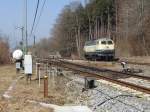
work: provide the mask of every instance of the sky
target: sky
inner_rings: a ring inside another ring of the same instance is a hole
[[[23,6],[24,0],[0,0],[0,33],[9,37],[10,45],[13,46],[14,46],[19,43],[20,40],[21,42],[21,30],[18,30],[20,29],[16,27],[22,27],[23,23],[23,16],[24,18],[23,11]],[[46,0],[46,3],[40,20],[39,24],[35,33],[37,40],[41,40],[39,39],[44,38],[50,37],[50,33],[52,28],[55,23],[58,16],[61,12],[65,5],[66,5],[75,0]],[[28,2],[28,32],[30,32],[33,21],[35,11],[37,0],[27,0]],[[39,11],[40,12],[41,7],[44,0],[40,0],[40,4]],[[29,37],[29,42],[32,43],[33,41],[33,37]],[[81,1],[83,4],[84,0],[77,0],[75,1]]]

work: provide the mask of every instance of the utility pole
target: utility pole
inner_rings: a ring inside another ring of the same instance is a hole
[[[84,4],[86,7],[87,3],[87,0],[84,0]]]
[[[24,53],[27,54],[28,50],[28,39],[27,35],[28,37],[27,32],[27,0],[24,0],[24,39],[25,37],[23,44],[24,42],[25,47],[24,45]]]
[[[21,30],[22,40],[21,39],[22,45],[22,49],[24,53],[24,27],[16,27],[16,29],[20,29]]]
[[[117,0],[115,0],[115,7],[116,19],[115,17],[116,21],[115,19],[116,23],[116,31],[114,40],[116,43],[117,39],[115,38],[120,36],[118,30],[118,4]],[[118,39],[119,39],[119,38],[118,37]]]
[[[103,23],[103,15],[102,13],[100,19],[101,17],[101,29],[100,27],[101,31],[101,37],[103,37],[104,26],[103,28],[104,24]]]
[[[23,34],[24,30],[24,27],[19,28],[21,29],[22,35],[22,44],[24,40]]]
[[[145,55],[148,56],[149,55],[146,44],[146,40],[145,39],[143,27],[144,27],[143,20],[144,22],[144,2],[145,4],[144,0],[141,0],[141,28],[142,36],[141,34],[142,37],[144,49]]]
[[[108,26],[107,33],[108,31],[108,37],[111,38],[110,35],[110,11],[109,10],[110,10],[108,6]]]
[[[36,36],[34,34],[34,45],[35,47],[36,40]]]

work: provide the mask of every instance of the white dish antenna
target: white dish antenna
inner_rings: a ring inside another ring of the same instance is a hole
[[[22,50],[18,49],[19,50],[15,50],[13,53],[13,58],[17,60],[21,59],[23,55],[23,54]]]

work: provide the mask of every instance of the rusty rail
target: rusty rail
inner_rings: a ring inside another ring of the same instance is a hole
[[[125,60],[121,60],[117,62],[119,63],[123,61],[124,61],[128,64],[139,65],[143,65],[150,66],[150,63],[146,63],[134,62]]]
[[[108,69],[103,69],[94,67],[90,67],[85,65],[78,64],[65,61],[63,61],[61,60],[62,63],[64,63],[77,66],[83,67],[89,69],[93,71],[102,72],[106,72],[112,74],[119,75],[123,75],[130,76],[136,78],[137,78],[145,80],[150,81],[150,77],[146,76],[139,75],[131,73],[123,73],[125,72],[116,71]]]
[[[64,64],[64,67],[69,68],[74,71],[79,71],[77,72],[89,74],[89,76],[94,77],[108,81],[113,82],[111,83],[115,83],[123,86],[128,87],[132,89],[140,91],[145,93],[150,94],[150,88],[145,87],[141,86],[131,83],[127,82],[114,79],[103,76],[96,73],[91,72],[87,71],[84,71],[80,69],[74,68],[70,66],[65,66]]]
[[[100,79],[101,79],[114,83],[130,88],[135,90],[140,91],[145,93],[150,94],[150,88],[145,87],[141,86],[131,83],[119,80],[113,78],[107,77],[103,75],[100,75],[99,72],[104,72],[114,74],[114,73],[118,75],[126,75],[142,79],[150,81],[150,77],[145,76],[141,76],[134,74],[128,74],[116,71],[114,71],[106,69],[101,69],[87,66],[73,63],[64,61],[62,60],[47,60],[48,63],[52,65],[59,66],[63,68],[66,68],[71,70],[77,72],[81,73],[85,75],[85,74],[89,74],[87,75],[93,77]]]

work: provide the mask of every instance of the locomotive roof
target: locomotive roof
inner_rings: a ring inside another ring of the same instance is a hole
[[[108,40],[112,41],[114,41],[112,39],[108,38],[98,38],[100,39],[86,41],[86,42],[99,41],[107,41],[105,40],[110,41]]]
[[[107,41],[105,40],[109,41],[107,40],[113,40],[109,38],[100,38],[96,40],[103,41]]]

